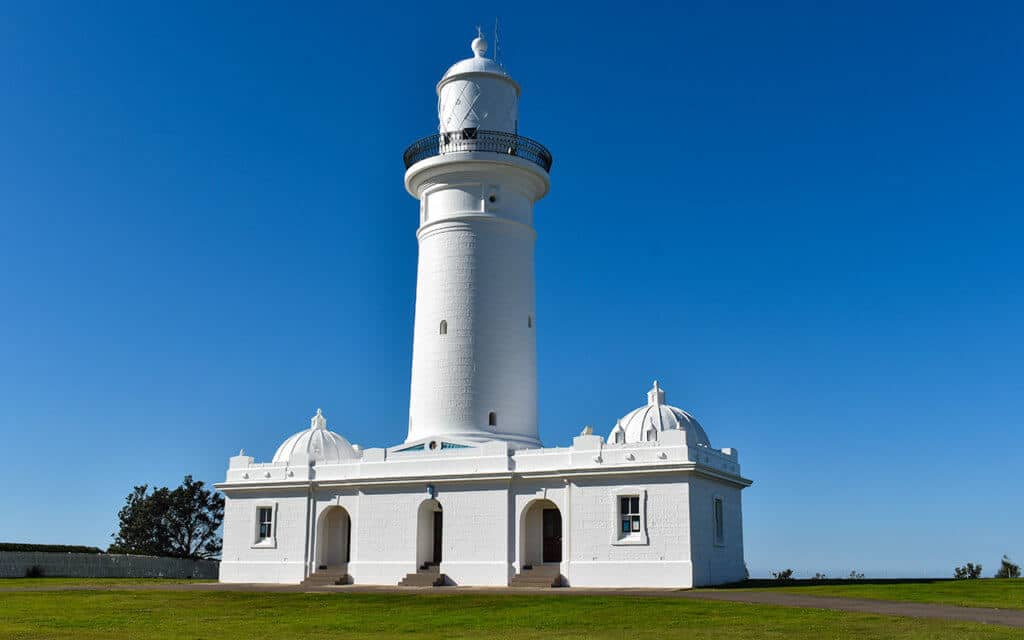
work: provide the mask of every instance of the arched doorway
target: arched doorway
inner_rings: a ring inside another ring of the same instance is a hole
[[[546,499],[539,499],[531,502],[524,510],[520,519],[521,561],[521,568],[543,564],[556,564],[562,562],[562,519],[560,511],[555,503]]]
[[[342,566],[348,563],[350,559],[351,535],[351,520],[347,511],[339,506],[332,506],[325,510],[321,516],[318,531],[318,542],[317,561],[319,569]]]
[[[441,505],[437,500],[431,499],[422,502],[418,508],[417,519],[417,566],[421,567],[428,564],[440,564],[442,557],[443,525],[443,513]]]

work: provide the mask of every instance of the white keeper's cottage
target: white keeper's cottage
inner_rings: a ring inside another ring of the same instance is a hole
[[[704,430],[692,415],[666,403],[665,391],[655,381],[645,404],[616,421],[606,439],[587,428],[566,447],[543,447],[538,437],[533,205],[549,191],[552,156],[542,145],[518,134],[519,84],[495,61],[486,57],[487,42],[480,36],[472,42],[473,57],[452,65],[437,85],[439,133],[414,143],[405,153],[405,189],[419,201],[419,251],[409,425],[407,441],[387,448],[360,449],[330,429],[319,409],[308,428],[285,439],[270,462],[260,464],[242,452],[230,460],[226,481],[216,486],[227,496],[220,577],[222,582],[501,585],[517,584],[616,587],[687,587],[731,582],[745,578],[740,491],[752,483],[741,476],[737,450],[712,448]]]

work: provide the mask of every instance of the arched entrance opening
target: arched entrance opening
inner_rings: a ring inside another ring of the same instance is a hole
[[[421,568],[425,565],[440,564],[442,557],[443,525],[443,512],[440,503],[433,499],[427,499],[420,504],[417,515],[417,566]]]
[[[317,560],[318,568],[322,569],[346,565],[350,559],[351,535],[351,519],[348,513],[342,506],[332,506],[325,510],[320,518],[320,524],[318,528],[318,541]]]
[[[562,562],[562,519],[560,511],[555,503],[546,499],[533,500],[524,510],[520,520],[520,533],[521,547],[520,551],[521,569],[542,564],[556,564]]]

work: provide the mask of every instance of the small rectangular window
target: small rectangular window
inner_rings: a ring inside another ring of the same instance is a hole
[[[621,534],[628,535],[632,533],[639,533],[641,529],[640,505],[639,496],[625,496],[620,498],[620,514]]]
[[[719,545],[724,545],[724,519],[723,502],[721,498],[714,498],[714,516],[715,538],[715,543]]]
[[[258,510],[258,537],[259,541],[263,541],[271,539],[273,535],[273,511],[271,507],[260,507]]]

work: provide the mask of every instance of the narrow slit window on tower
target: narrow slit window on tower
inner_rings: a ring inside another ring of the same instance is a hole
[[[488,418],[488,422],[489,426],[495,426],[497,425],[497,421],[496,412],[491,412],[489,413]]]
[[[442,320],[440,321],[439,330],[439,334],[442,335],[446,335],[448,331],[448,325],[446,320]]]
[[[528,328],[532,328],[533,326],[533,324],[532,315],[528,315],[528,320],[527,324]]]

